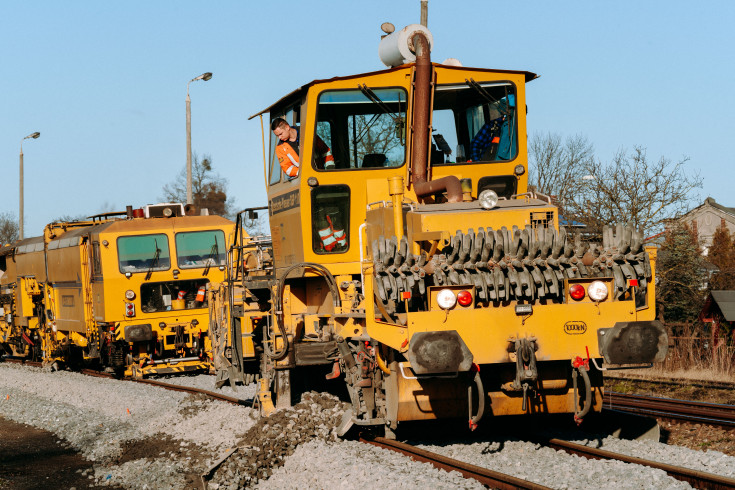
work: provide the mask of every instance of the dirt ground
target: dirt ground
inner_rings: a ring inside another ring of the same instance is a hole
[[[0,489],[37,489],[44,488],[75,489],[93,488],[87,475],[92,473],[92,464],[72,449],[65,448],[52,433],[0,418]]]
[[[682,379],[680,384],[674,385],[659,384],[642,381],[622,381],[608,378],[605,382],[605,391],[612,391],[670,398],[704,401],[712,403],[735,405],[735,390],[729,389],[708,388],[693,386]],[[699,450],[715,450],[735,457],[735,430],[731,430],[692,423],[681,423],[664,420],[659,420],[663,436],[668,444],[683,446]]]

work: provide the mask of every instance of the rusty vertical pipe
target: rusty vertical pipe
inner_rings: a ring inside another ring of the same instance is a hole
[[[429,182],[427,182],[427,169],[429,157],[430,132],[431,88],[433,73],[430,56],[429,41],[423,33],[418,32],[412,37],[412,41],[416,55],[416,62],[412,126],[413,136],[412,141],[411,180],[418,198],[441,192],[446,190],[448,202],[462,202],[462,191],[459,179],[455,176],[449,176]]]
[[[414,35],[412,39],[416,55],[416,67],[414,83],[413,125],[412,178],[414,186],[427,181],[427,171],[429,136],[429,114],[431,102],[431,87],[432,69],[428,41],[424,34],[419,32]]]

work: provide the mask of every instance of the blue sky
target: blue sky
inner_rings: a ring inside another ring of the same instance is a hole
[[[211,154],[216,171],[229,180],[229,194],[239,209],[265,204],[260,124],[246,118],[312,79],[383,69],[377,54],[381,22],[390,21],[398,28],[419,21],[420,0],[260,2],[250,1],[0,1],[0,124],[1,212],[18,213],[18,156],[22,137],[40,130],[41,138],[25,141],[25,235],[39,235],[47,222],[62,215],[83,215],[157,202],[163,187],[185,166],[185,102],[187,81],[206,71],[214,72],[213,80],[191,84],[193,151]],[[433,60],[457,57],[466,66],[534,71],[542,77],[528,84],[529,133],[585,134],[595,146],[597,158],[607,162],[621,148],[644,145],[651,159],[690,157],[687,172],[700,172],[705,184],[698,197],[712,196],[723,205],[734,206],[732,141],[735,130],[735,33],[735,2],[631,1],[604,2],[544,1],[512,2],[430,0],[428,24],[434,36]]]

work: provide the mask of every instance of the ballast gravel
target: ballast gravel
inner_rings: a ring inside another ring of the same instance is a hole
[[[327,394],[305,393],[301,403],[263,419],[251,408],[137,383],[0,363],[0,416],[52,432],[94,464],[94,470],[86,473],[91,485],[143,489],[201,488],[200,475],[208,471],[210,489],[263,488],[477,488],[476,483],[386,450],[358,442],[339,440],[335,431],[345,404]],[[660,471],[618,462],[592,461],[510,437],[471,442],[441,443],[426,440],[419,447],[557,489],[689,488],[688,484],[674,480]],[[735,458],[713,451],[699,451],[647,441],[626,441],[600,435],[593,437],[573,433],[563,438],[615,452],[735,478]],[[213,375],[162,379],[168,383],[193,386],[245,399],[255,396],[256,385],[215,390]],[[230,454],[217,468],[213,465],[226,454]]]

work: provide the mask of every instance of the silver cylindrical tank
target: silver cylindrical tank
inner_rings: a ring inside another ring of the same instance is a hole
[[[422,32],[426,37],[429,43],[430,51],[433,44],[433,37],[430,31],[425,27],[419,24],[411,24],[400,30],[386,36],[381,41],[379,47],[379,55],[382,62],[389,67],[393,67],[412,62],[416,59],[412,42],[413,35],[417,32]]]

